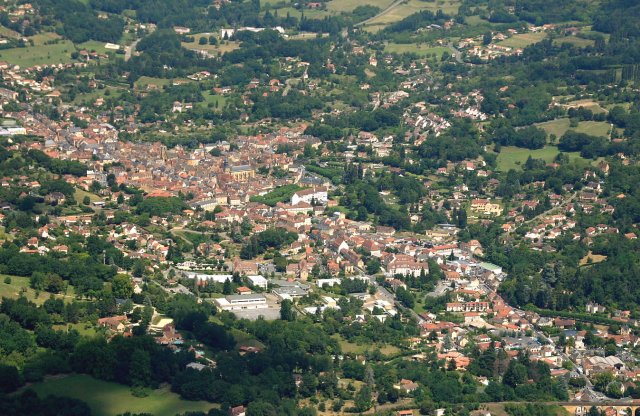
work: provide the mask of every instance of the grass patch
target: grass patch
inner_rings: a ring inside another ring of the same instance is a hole
[[[338,335],[332,337],[337,340],[340,346],[343,353],[348,354],[363,354],[367,351],[372,351],[376,349],[380,349],[381,353],[385,355],[394,355],[400,352],[400,349],[394,346],[390,345],[383,345],[374,343],[360,344],[350,342]]]
[[[213,94],[211,92],[207,92],[202,95],[204,99],[203,103],[207,108],[209,104],[211,104],[215,106],[217,102],[217,107],[214,107],[214,108],[222,110],[225,106],[227,98],[225,96],[221,95]]]
[[[134,84],[135,88],[140,89],[144,89],[150,85],[154,85],[160,87],[171,84],[171,79],[142,76]]]
[[[523,48],[532,44],[539,42],[544,39],[547,35],[543,32],[531,32],[529,33],[517,34],[510,38],[503,41],[497,43],[498,45],[503,46],[515,48]]]
[[[88,196],[90,200],[92,203],[101,200],[98,196],[94,194],[78,188],[76,188],[74,195],[74,199],[81,204],[85,196]]]
[[[15,31],[4,26],[0,26],[0,36],[8,38],[17,39],[22,37],[23,36],[19,33]]]
[[[231,332],[237,344],[236,346],[238,349],[241,345],[264,349],[265,345],[258,340],[253,336],[243,331],[236,329],[232,329]]]
[[[53,325],[53,329],[67,332],[71,329],[75,329],[81,336],[92,337],[96,336],[98,333],[95,326],[90,323],[86,322],[80,322],[82,323],[72,324]]]
[[[557,38],[553,40],[554,45],[570,44],[577,47],[582,48],[595,45],[595,41],[590,39],[586,39],[574,36],[567,36],[565,37]]]
[[[572,128],[570,126],[570,120],[567,118],[563,118],[541,123],[535,125],[546,131],[547,135],[555,135],[558,139],[569,129],[582,133],[591,134],[589,135],[604,137],[609,137],[610,124],[605,122],[591,121],[583,121],[579,122],[578,127]]]
[[[409,53],[413,53],[421,57],[428,56],[435,54],[437,59],[440,60],[444,52],[449,50],[447,48],[438,46],[434,47],[427,45],[419,45],[414,43],[406,44],[389,43],[385,45],[384,51],[388,53],[395,53],[400,54]]]
[[[210,55],[214,56],[218,54],[223,54],[239,48],[241,43],[237,41],[221,40],[218,35],[211,33],[204,33],[202,34],[197,34],[193,35],[196,41],[192,42],[182,42],[182,46],[187,49],[198,51],[206,52]],[[199,44],[199,39],[204,37],[208,40],[211,35],[215,36],[218,41],[217,45],[210,45],[207,41],[207,43],[203,45]]]
[[[167,387],[152,391],[148,397],[139,398],[132,395],[128,386],[98,380],[86,375],[71,375],[63,378],[53,379],[34,384],[31,388],[40,396],[44,397],[51,395],[70,397],[85,401],[91,409],[93,414],[97,416],[113,416],[127,412],[152,414],[156,416],[172,416],[179,413],[192,412],[205,412],[219,405],[201,401],[185,401]]]
[[[363,5],[363,2],[359,0],[333,0],[328,3],[327,9],[339,13],[346,12],[350,12],[354,10],[357,6]],[[382,11],[383,10],[390,6],[393,2],[393,0],[367,0],[366,5],[379,7]]]
[[[105,54],[110,52],[111,53],[115,53],[115,50],[112,50],[105,48],[105,42],[92,41],[89,41],[75,45],[80,49],[85,49],[89,51],[95,51],[98,53]]]
[[[441,10],[445,13],[454,16],[457,12],[461,2],[457,0],[439,0],[435,2],[426,2],[419,0],[408,0],[400,3],[366,22],[368,31],[370,25],[373,30],[380,30],[385,26],[394,23],[422,10],[429,10],[435,13],[437,10]]]
[[[75,49],[74,44],[67,40],[60,40],[58,43],[46,45],[42,43],[43,35],[36,35],[41,37],[34,41],[36,45],[23,48],[13,48],[0,51],[0,59],[8,62],[14,65],[18,65],[23,68],[27,68],[37,65],[67,63],[72,61],[71,54]]]
[[[14,299],[16,299],[21,296],[25,296],[29,300],[39,305],[43,303],[53,295],[44,291],[37,294],[36,291],[29,286],[29,278],[20,276],[11,276],[2,274],[4,275],[0,275],[0,298],[4,297]],[[66,294],[55,294],[54,297],[61,298],[66,302],[71,302],[74,298],[74,291],[73,287],[69,285]],[[5,283],[5,278],[10,277],[11,283]]]
[[[603,255],[593,254],[594,253],[590,250],[586,256],[585,256],[579,261],[579,265],[582,266],[590,264],[594,264],[599,263],[606,260],[607,256]]]
[[[555,157],[560,151],[554,146],[546,146],[541,149],[532,150],[528,149],[509,146],[503,146],[497,157],[497,168],[501,171],[507,171],[511,169],[521,169],[528,158],[530,156],[535,159],[543,159],[546,163],[551,163]],[[572,152],[569,153],[565,152],[571,160],[578,159],[582,159],[578,153]]]

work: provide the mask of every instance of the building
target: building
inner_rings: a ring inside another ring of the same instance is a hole
[[[242,165],[238,166],[231,166],[229,173],[235,181],[244,182],[255,177],[255,170],[249,165]]]
[[[223,298],[214,299],[214,302],[219,309],[227,311],[268,308],[266,298],[260,294],[253,294],[249,295],[230,295]]]
[[[262,276],[260,275],[249,275],[251,276],[247,276],[247,278],[249,282],[253,287],[260,288],[266,290],[267,290],[268,286],[268,280]]]
[[[323,187],[315,187],[307,189],[301,190],[294,193],[291,198],[291,205],[297,205],[302,202],[309,204],[315,203],[318,204],[326,204],[328,200],[327,188]]]

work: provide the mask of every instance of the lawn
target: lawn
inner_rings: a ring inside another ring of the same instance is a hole
[[[580,121],[577,128],[570,128],[570,120],[567,118],[558,119],[538,124],[536,125],[546,131],[548,135],[554,134],[559,139],[567,130],[571,129],[581,133],[584,133],[596,136],[607,137],[609,136],[610,125],[606,122],[588,121]]]
[[[532,44],[539,42],[544,39],[547,35],[543,32],[531,32],[529,33],[517,34],[503,41],[497,43],[498,45],[515,48],[523,48]]]
[[[42,36],[35,40],[35,46],[30,46],[23,48],[13,48],[0,51],[0,59],[8,62],[14,65],[18,65],[23,68],[27,68],[37,65],[60,63],[67,63],[72,61],[71,55],[75,50],[74,44],[67,40],[60,40],[58,43],[46,45],[42,44]]]
[[[167,387],[152,391],[149,396],[143,398],[133,397],[128,386],[98,380],[86,375],[72,375],[61,378],[53,379],[32,385],[31,388],[40,396],[53,395],[71,397],[85,401],[90,407],[94,416],[113,416],[127,412],[152,414],[156,416],[173,416],[178,413],[193,412],[206,412],[218,405],[202,401],[186,401],[181,399]]]
[[[434,55],[435,53],[438,60],[442,57],[443,52],[448,51],[448,48],[438,46],[434,47],[424,44],[419,45],[414,43],[408,44],[389,43],[385,45],[384,51],[390,53],[396,53],[400,54],[407,53],[412,53],[416,54],[421,57]]]
[[[535,159],[543,159],[548,163],[552,162],[554,158],[560,151],[554,146],[546,146],[542,149],[530,150],[530,149],[507,146],[503,146],[497,157],[497,168],[501,171],[507,171],[511,169],[521,169],[521,166],[525,163],[529,156]],[[579,153],[565,153],[572,159],[580,159]]]
[[[23,294],[29,300],[37,304],[42,304],[52,295],[47,292],[40,292],[38,296],[35,290],[29,287],[29,278],[20,276],[10,276],[2,274],[4,275],[0,275],[0,298],[5,297],[15,299],[19,297]],[[74,291],[72,286],[68,286],[67,294],[53,295],[56,297],[64,298],[64,300],[69,302],[74,299]],[[5,278],[10,277],[11,283],[5,283]]]

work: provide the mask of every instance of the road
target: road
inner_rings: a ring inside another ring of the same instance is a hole
[[[124,56],[125,61],[128,61],[132,56],[135,51],[137,45],[140,40],[139,38],[132,43],[129,46],[125,47],[125,58]]]
[[[451,41],[450,40],[447,46],[450,50],[452,54],[452,55],[456,61],[456,62],[460,63],[464,63],[463,59],[462,58],[462,53],[456,48],[455,47]]]
[[[386,8],[376,15],[368,19],[358,23],[353,26],[364,26],[378,18],[390,12],[398,6],[404,2],[404,0],[396,0]]]
[[[395,299],[395,295],[388,290],[384,287],[379,285],[375,281],[372,276],[369,276],[370,281],[377,287],[377,291],[378,295],[386,301],[392,303],[400,310],[404,312],[412,315],[417,321],[418,325],[424,322],[424,319],[413,310],[404,306],[400,302]]]

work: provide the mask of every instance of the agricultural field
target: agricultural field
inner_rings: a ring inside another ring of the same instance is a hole
[[[38,65],[48,64],[67,63],[72,61],[71,55],[76,49],[71,41],[60,39],[57,34],[49,33],[45,33],[34,36],[30,38],[34,42],[34,46],[28,46],[24,48],[15,48],[0,50],[0,59],[21,67],[26,68]],[[44,44],[48,41],[56,41],[56,43],[48,44]]]
[[[532,32],[528,33],[518,34],[513,36],[503,41],[497,43],[498,45],[507,47],[516,48],[522,48],[541,41],[548,35],[543,32]]]
[[[424,44],[419,44],[413,43],[407,44],[389,43],[385,45],[384,51],[390,53],[396,53],[400,54],[407,53],[413,53],[421,57],[430,56],[435,54],[437,59],[439,60],[444,52],[449,50],[448,48],[440,46],[435,46],[435,47]]]
[[[128,386],[98,380],[86,375],[71,375],[60,378],[54,378],[32,385],[31,388],[40,396],[53,395],[71,397],[85,401],[91,409],[93,414],[97,416],[113,416],[127,412],[151,414],[158,416],[172,416],[178,413],[191,412],[206,412],[217,405],[203,401],[186,401],[181,399],[167,387],[151,391],[149,396],[141,398],[133,396]]]
[[[530,155],[533,159],[542,159],[549,163],[551,163],[555,157],[560,151],[554,146],[546,146],[541,149],[532,150],[528,149],[509,146],[503,146],[497,157],[497,167],[499,171],[507,171],[511,169],[520,170]],[[571,160],[576,159],[581,159],[578,153],[569,153],[565,152]]]
[[[610,124],[605,122],[591,121],[580,121],[577,128],[570,128],[570,120],[567,118],[558,119],[538,124],[536,125],[546,131],[548,135],[554,135],[559,139],[567,130],[571,129],[581,133],[589,134],[594,136],[609,137]]]

